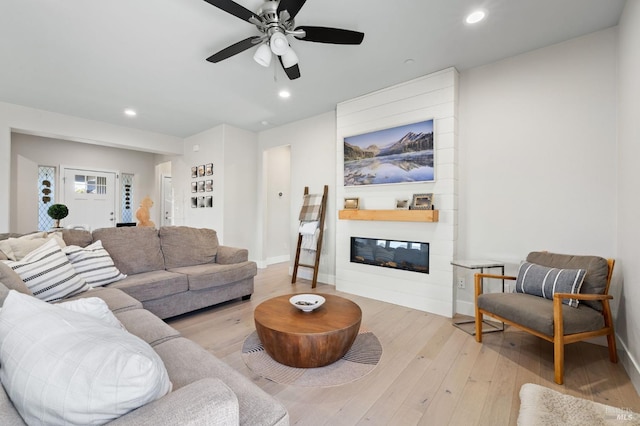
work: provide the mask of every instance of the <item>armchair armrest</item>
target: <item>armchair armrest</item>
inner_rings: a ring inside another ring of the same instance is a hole
[[[231,264],[240,263],[244,262],[248,260],[248,250],[246,249],[220,245],[218,248],[216,258],[216,263],[221,264]]]
[[[602,301],[610,299],[613,299],[613,296],[606,294],[585,294],[577,293],[579,294],[565,293],[554,293],[554,298],[567,299],[585,300],[598,301]]]
[[[159,399],[128,413],[109,423],[109,425],[164,426],[186,424],[218,425],[223,426],[239,424],[239,405],[236,395],[221,380],[213,378],[204,378],[170,393]]]
[[[479,273],[474,274],[475,288],[475,293],[476,297],[483,293],[483,278],[497,279],[512,280],[516,280],[517,277],[513,276],[508,276],[491,274]]]

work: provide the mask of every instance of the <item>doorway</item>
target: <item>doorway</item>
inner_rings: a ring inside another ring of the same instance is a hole
[[[264,153],[266,191],[265,206],[265,236],[264,255],[267,265],[277,263],[290,261],[291,247],[291,184],[290,179],[291,159],[291,147],[287,145],[268,149]]]
[[[117,221],[116,208],[117,190],[115,172],[68,168],[62,168],[63,202],[69,209],[69,213],[63,222],[63,226],[81,226],[90,230],[101,228],[114,227]]]
[[[169,226],[173,225],[173,207],[174,201],[172,183],[172,176],[162,174],[161,179],[161,197],[162,201],[161,222],[161,226]]]

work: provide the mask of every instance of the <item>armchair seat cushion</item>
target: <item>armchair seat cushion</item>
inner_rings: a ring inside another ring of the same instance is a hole
[[[548,336],[554,336],[553,301],[537,296],[520,293],[490,293],[477,296],[477,302],[478,308],[497,315],[518,324],[525,326]],[[562,309],[565,335],[602,329],[605,325],[603,315],[599,312],[581,303],[576,309],[563,304]]]

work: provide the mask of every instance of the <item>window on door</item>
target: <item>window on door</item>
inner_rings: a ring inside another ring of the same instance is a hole
[[[78,194],[98,194],[102,195],[107,194],[107,178],[99,176],[84,175],[80,175],[76,174],[74,180],[74,192]]]

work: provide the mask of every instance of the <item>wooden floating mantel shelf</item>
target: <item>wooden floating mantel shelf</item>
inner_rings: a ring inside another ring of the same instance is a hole
[[[388,221],[428,222],[438,222],[439,218],[439,210],[368,210],[351,209],[347,210],[339,210],[339,219],[348,220]]]

